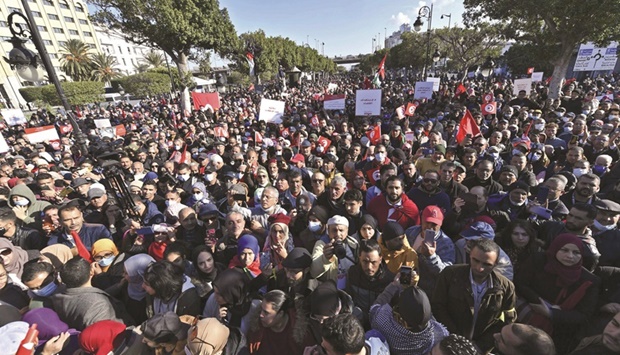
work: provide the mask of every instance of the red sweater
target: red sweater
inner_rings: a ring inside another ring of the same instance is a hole
[[[385,195],[381,194],[370,201],[367,208],[368,213],[377,219],[380,229],[389,221],[396,221],[405,229],[420,223],[419,210],[415,203],[404,194],[401,195],[402,200],[399,206],[394,207],[389,204]]]

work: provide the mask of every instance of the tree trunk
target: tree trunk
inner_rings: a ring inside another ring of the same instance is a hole
[[[561,55],[554,63],[554,69],[549,87],[549,97],[555,99],[559,98],[561,95],[561,91],[562,87],[565,77],[571,58],[573,51],[573,46],[563,45],[564,49],[562,50]]]
[[[186,111],[191,112],[191,107],[190,96],[188,88],[183,84],[186,76],[188,66],[187,62],[188,58],[184,53],[180,53],[176,62],[179,75],[181,79],[182,86],[179,88],[181,96],[181,101],[180,101],[182,112],[185,113]]]

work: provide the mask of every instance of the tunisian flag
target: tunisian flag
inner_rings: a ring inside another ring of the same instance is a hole
[[[480,129],[468,109],[464,115],[460,122],[459,126],[458,131],[455,138],[459,144],[463,141],[467,134],[471,134],[472,138],[480,134]]]
[[[459,96],[467,91],[466,87],[461,83],[458,83],[460,84],[456,87],[455,94],[455,98],[459,97]]]
[[[383,81],[385,78],[385,63],[387,56],[388,53],[386,52],[385,56],[383,58],[380,63],[378,67],[378,73]]]
[[[373,126],[370,130],[366,132],[366,134],[370,141],[372,145],[378,144],[381,140],[381,127],[382,126],[378,125]]]

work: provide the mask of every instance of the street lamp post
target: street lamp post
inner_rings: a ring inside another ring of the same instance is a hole
[[[432,56],[433,75],[436,77],[436,63],[440,60],[441,56],[441,54],[438,50],[438,48],[439,47],[435,46],[435,50]]]
[[[430,58],[431,35],[432,21],[433,4],[431,2],[431,6],[422,6],[419,11],[417,19],[414,23],[414,27],[415,31],[419,32],[421,30],[424,23],[421,18],[425,18],[428,20],[427,35],[427,51],[424,64],[423,75],[424,80],[427,75],[428,62]]]
[[[448,29],[450,29],[451,21],[451,13],[449,14],[443,14],[441,15],[441,19],[444,19],[444,17],[448,17]]]
[[[21,0],[22,6],[25,12],[26,16],[19,12],[14,12],[9,15],[8,20],[9,28],[13,37],[9,40],[13,45],[13,49],[9,53],[9,58],[4,58],[18,74],[22,78],[27,81],[41,81],[44,77],[40,71],[40,63],[41,61],[47,73],[48,79],[54,85],[63,107],[72,127],[75,136],[76,144],[80,150],[82,156],[88,155],[88,149],[86,143],[86,138],[74,117],[71,108],[43,42],[27,0]],[[38,53],[38,55],[22,46],[30,37]],[[26,23],[27,28],[22,28],[21,24],[15,23],[13,20],[14,16],[21,17]]]

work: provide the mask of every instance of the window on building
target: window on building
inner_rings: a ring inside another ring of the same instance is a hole
[[[61,28],[54,27],[53,30],[54,33],[56,33],[60,34],[64,33],[64,30]]]
[[[10,13],[17,12],[21,13],[22,12],[20,8],[10,7],[8,7],[8,12]]]
[[[28,2],[35,3],[36,3],[36,0],[28,0]]]
[[[75,23],[75,21],[72,17],[64,16],[64,21],[70,23]]]
[[[72,35],[77,35],[75,36],[79,35],[79,32],[76,30],[69,29],[69,34]]]
[[[36,17],[42,18],[42,16],[41,12],[37,11],[32,11],[33,16]]]
[[[88,37],[92,37],[93,36],[91,32],[87,31],[85,31],[83,32],[84,36]]]
[[[46,45],[53,45],[53,42],[50,40],[45,40],[44,38],[43,43]]]
[[[37,25],[38,30],[41,32],[47,32],[47,28],[46,27],[41,25]]]
[[[79,23],[83,25],[88,25],[88,21],[83,19],[79,19]]]
[[[52,0],[44,0],[42,1],[44,5],[53,6],[54,6],[54,4]]]
[[[0,27],[8,27],[8,23],[6,21],[0,20]]]
[[[52,20],[59,20],[59,16],[58,16],[55,14],[48,14],[48,18]]]
[[[121,46],[118,46],[119,54],[122,54],[122,50]]]
[[[61,0],[59,4],[62,9],[70,9],[70,8],[66,1],[65,0]]]
[[[90,48],[95,49],[96,47],[96,45],[92,43],[89,43],[88,45]]]
[[[81,12],[84,13],[84,9],[82,5],[83,4],[77,3],[76,6],[76,10],[77,12]]]
[[[123,61],[123,65],[125,65],[126,67],[126,64],[127,66],[126,61],[124,57],[122,60]]]
[[[65,41],[58,41],[59,46],[66,46],[67,44],[67,42]]]

